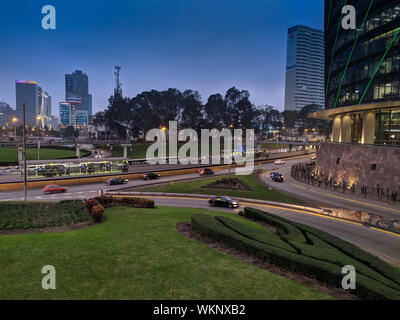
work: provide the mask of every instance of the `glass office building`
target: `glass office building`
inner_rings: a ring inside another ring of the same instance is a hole
[[[308,105],[314,104],[321,106],[325,105],[324,96],[324,31],[304,26],[298,25],[288,29],[287,50],[286,75],[285,96],[285,111],[292,110],[299,110]]]
[[[400,2],[396,0],[325,0],[325,104],[326,110],[313,115],[313,117],[333,120],[332,140],[335,142],[369,144],[389,144],[400,145]],[[356,10],[356,30],[347,30],[342,27],[342,20],[345,16],[341,9],[346,5],[353,5]]]

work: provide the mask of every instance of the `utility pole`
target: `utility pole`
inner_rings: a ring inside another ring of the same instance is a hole
[[[23,104],[23,154],[24,172],[24,201],[27,201],[27,176],[26,157],[26,104]]]

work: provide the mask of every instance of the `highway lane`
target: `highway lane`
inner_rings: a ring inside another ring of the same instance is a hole
[[[241,208],[246,207],[252,207],[269,212],[299,223],[305,224],[334,235],[372,252],[377,252],[385,256],[395,260],[400,264],[400,235],[389,234],[375,229],[368,228],[360,224],[347,222],[323,216],[316,215],[299,210],[275,207],[271,206],[247,203],[241,203]],[[193,213],[196,213],[196,208],[208,209],[213,211],[218,210],[228,211],[236,214],[242,209],[231,210],[212,207],[209,206],[207,199],[173,197],[157,196],[149,196],[149,198],[154,200],[157,206],[182,207],[193,208]]]
[[[68,190],[65,194],[51,195],[44,195],[42,189],[28,189],[28,200],[35,201],[41,201],[49,199],[50,201],[60,199],[60,200],[67,199],[86,199],[98,194],[99,190],[106,190],[111,191],[123,188],[128,188],[139,187],[144,185],[175,182],[191,179],[200,178],[198,173],[191,174],[187,174],[163,177],[157,180],[147,181],[140,179],[131,180],[125,185],[114,186],[108,187],[105,183],[87,184],[68,186]],[[2,191],[0,194],[0,201],[16,201],[23,200],[24,195],[23,191]],[[270,163],[264,163],[262,167],[270,170],[275,167],[274,162]],[[228,174],[228,169],[224,170],[216,171],[216,176]],[[291,160],[287,163],[294,163],[305,157],[297,157],[296,160]],[[150,168],[151,172],[155,168]],[[232,174],[235,169],[231,169]]]
[[[266,174],[264,181],[271,187],[277,190],[294,196],[319,206],[323,206],[333,208],[340,208],[358,211],[363,211],[368,213],[381,215],[389,219],[400,219],[400,206],[389,203],[380,202],[368,199],[364,199],[353,197],[353,196],[330,191],[298,182],[291,177],[291,166],[295,163],[299,163],[309,161],[309,159],[301,160],[288,161],[284,166],[273,166],[270,164],[264,166],[265,169],[273,171],[279,172],[285,176],[285,183],[278,183],[272,182],[269,178],[269,173]]]

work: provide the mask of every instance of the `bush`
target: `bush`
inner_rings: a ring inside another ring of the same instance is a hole
[[[192,215],[192,222],[193,229],[220,242],[235,248],[248,254],[256,256],[273,264],[294,272],[308,276],[336,287],[340,287],[343,278],[342,269],[343,265],[321,260],[315,257],[311,257],[299,254],[292,251],[283,249],[267,242],[268,233],[264,235],[259,234],[250,227],[245,226],[228,218],[216,218],[206,215]],[[400,290],[395,289],[392,282],[388,287],[388,282],[383,283],[378,280],[370,277],[372,273],[368,275],[358,272],[357,275],[357,288],[355,292],[359,297],[367,299],[400,299]]]
[[[87,210],[86,210],[84,201],[72,200],[74,201],[62,201],[58,203],[48,202],[3,202],[0,206],[0,230],[18,230],[34,228],[42,228],[56,225],[59,226],[66,225],[77,222],[88,221],[90,220],[90,216]]]
[[[322,231],[309,226],[297,223],[275,215],[252,208],[245,208],[241,215],[247,217],[254,218],[268,223],[268,221],[273,221],[278,224],[281,223],[295,227],[302,230],[302,232],[313,235],[349,257],[364,264],[371,269],[375,271],[399,285],[400,285],[400,274],[394,270],[391,266],[375,256],[348,242]]]
[[[91,198],[91,199],[86,200],[85,205],[88,211],[91,212],[93,207],[98,205],[102,204],[99,200],[95,198]]]
[[[97,197],[92,199],[87,200],[91,200],[96,201],[101,204],[106,208],[114,207],[117,206],[121,206],[139,208],[155,208],[155,204],[153,200],[140,198],[128,197],[124,197],[105,196],[101,197]]]
[[[98,223],[102,222],[104,218],[104,213],[105,209],[104,209],[103,205],[99,204],[92,207],[90,213],[94,221]]]

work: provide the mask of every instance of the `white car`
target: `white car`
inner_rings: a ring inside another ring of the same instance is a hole
[[[282,165],[286,164],[286,161],[282,160],[276,160],[275,163],[277,165]]]

